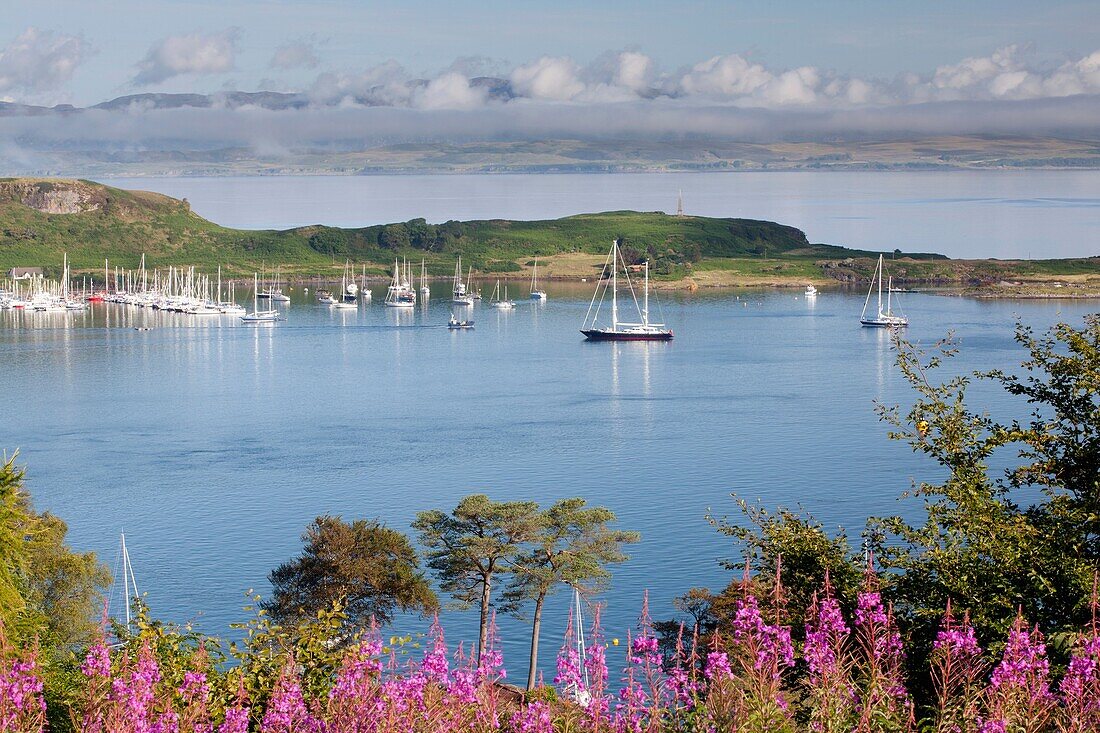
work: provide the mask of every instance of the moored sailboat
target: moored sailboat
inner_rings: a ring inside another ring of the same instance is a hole
[[[532,275],[530,297],[531,300],[544,301],[548,298],[546,292],[539,288],[537,279],[538,267],[537,256],[534,261],[534,265]]]
[[[463,280],[461,270],[461,257],[460,255],[457,262],[453,281],[452,298],[452,303],[460,305],[473,305],[473,299],[468,292],[467,285]]]
[[[893,313],[892,306],[892,295],[894,291],[892,287],[892,278],[888,277],[886,307],[883,311],[883,300],[882,296],[884,271],[884,259],[881,253],[871,282],[860,319],[861,325],[867,327],[892,328],[903,328],[909,325],[907,316]],[[871,295],[875,290],[877,283],[877,316],[868,316],[867,312]]]
[[[387,290],[387,294],[384,303],[386,307],[409,308],[415,307],[416,302],[416,292],[410,285],[407,279],[403,279],[401,269],[396,258],[395,263],[394,275],[390,285]]]
[[[644,262],[644,281],[643,302],[639,304],[629,277],[629,273],[619,251],[619,240],[615,239],[583,324],[581,331],[589,341],[667,341],[673,339],[673,332],[662,323],[652,323],[649,318],[649,261]],[[617,296],[620,264],[621,262],[629,290],[640,320],[636,322],[620,321]],[[612,296],[611,318],[610,327],[599,326],[599,312],[608,289]],[[606,276],[610,263],[610,277]]]
[[[507,289],[507,284],[505,287],[503,300],[500,296],[500,281],[497,280],[489,305],[492,307],[499,309],[515,309],[515,303],[508,298]]]
[[[267,323],[282,320],[278,310],[270,310],[260,311],[258,307],[258,300],[260,296],[258,285],[258,278],[254,273],[254,304],[253,311],[240,317],[243,322],[248,323]]]

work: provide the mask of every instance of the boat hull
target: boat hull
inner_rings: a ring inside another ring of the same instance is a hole
[[[673,337],[672,331],[637,332],[617,331],[612,331],[600,329],[582,329],[581,333],[590,341],[670,341]]]
[[[860,323],[863,327],[878,328],[905,328],[908,326],[908,322],[894,322],[884,321],[865,319],[861,319]]]

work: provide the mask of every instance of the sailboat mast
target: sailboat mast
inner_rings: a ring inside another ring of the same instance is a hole
[[[649,263],[648,259],[645,263],[645,275],[643,309],[643,325],[647,328],[649,324],[648,317],[648,279]]]
[[[121,535],[121,551],[122,567],[124,583],[124,598],[126,626],[128,631],[131,623],[131,609],[130,607],[131,599],[129,586],[130,574],[127,567],[129,564],[124,532]]]
[[[877,275],[878,285],[878,312],[882,314],[882,287],[881,289],[882,279],[883,256],[880,254],[876,275]]]
[[[612,289],[613,293],[612,310],[612,330],[617,332],[618,328],[617,291],[617,269],[619,257],[618,242],[617,238],[613,242],[612,272]]]
[[[892,284],[892,276],[888,279],[887,298],[887,314],[892,313],[891,306]]]

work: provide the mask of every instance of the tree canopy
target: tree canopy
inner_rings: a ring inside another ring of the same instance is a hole
[[[509,570],[525,544],[535,537],[540,525],[537,503],[528,501],[512,501],[498,502],[481,493],[463,498],[450,514],[437,510],[419,512],[412,526],[418,531],[421,543],[427,550],[427,564],[436,574],[441,589],[450,594],[461,608],[467,608],[476,601],[480,606],[479,658],[485,648],[494,577],[501,572]]]
[[[360,519],[349,523],[339,517],[321,516],[309,524],[302,536],[303,549],[301,554],[272,571],[269,578],[273,588],[272,597],[262,605],[277,620],[284,623],[298,624],[317,617],[318,613],[339,603],[343,610],[345,627],[364,626],[372,617],[383,623],[389,623],[397,612],[431,613],[438,609],[438,600],[420,569],[418,555],[406,536],[377,522]]]
[[[51,514],[35,512],[24,486],[25,471],[17,466],[15,455],[0,463],[0,622],[9,636],[28,639],[37,636],[46,647],[61,650],[85,643],[94,636],[103,610],[103,593],[110,582],[110,574],[93,553],[76,553],[66,544],[67,524]]]
[[[608,526],[617,519],[611,510],[601,507],[588,507],[585,499],[579,497],[560,500],[537,516],[538,528],[531,545],[518,555],[512,563],[510,582],[504,593],[505,609],[518,614],[525,601],[535,601],[528,685],[529,689],[533,687],[536,674],[541,615],[546,597],[565,585],[593,592],[611,576],[607,565],[625,562],[628,558],[623,549],[623,545],[640,541],[640,533],[614,529]]]

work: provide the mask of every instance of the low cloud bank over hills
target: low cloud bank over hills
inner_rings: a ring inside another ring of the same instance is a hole
[[[130,164],[129,173],[310,172],[369,172],[377,170],[642,169],[665,166],[802,167],[869,165],[994,165],[1100,167],[1100,52],[1044,65],[1032,64],[1026,51],[1012,45],[985,57],[968,58],[926,74],[906,73],[891,79],[862,79],[811,67],[772,69],[738,54],[713,57],[674,71],[661,70],[653,59],[637,51],[610,52],[584,66],[569,58],[546,56],[497,74],[474,75],[492,63],[463,58],[431,78],[413,77],[393,60],[355,73],[323,71],[303,90],[185,94],[138,92],[86,107],[0,101],[0,165],[10,172],[84,174],[110,162]],[[217,73],[233,68],[236,34],[230,29],[218,34],[165,39],[144,58],[131,83],[139,89],[175,76]],[[30,87],[39,65],[49,85],[61,83],[87,52],[79,38],[37,33],[0,53],[0,94]],[[459,161],[417,157],[348,158],[359,153],[425,144],[459,149]],[[277,51],[270,68],[313,68],[318,62],[307,43]],[[884,155],[860,143],[938,140],[922,158],[912,146],[909,155]],[[569,142],[573,157],[562,158],[560,149],[520,159],[508,158],[517,143]],[[699,153],[707,142],[764,145],[766,152]],[[1044,141],[1006,154],[988,141],[1008,138]],[[785,157],[779,148],[802,144]],[[471,145],[485,143],[480,160]]]

